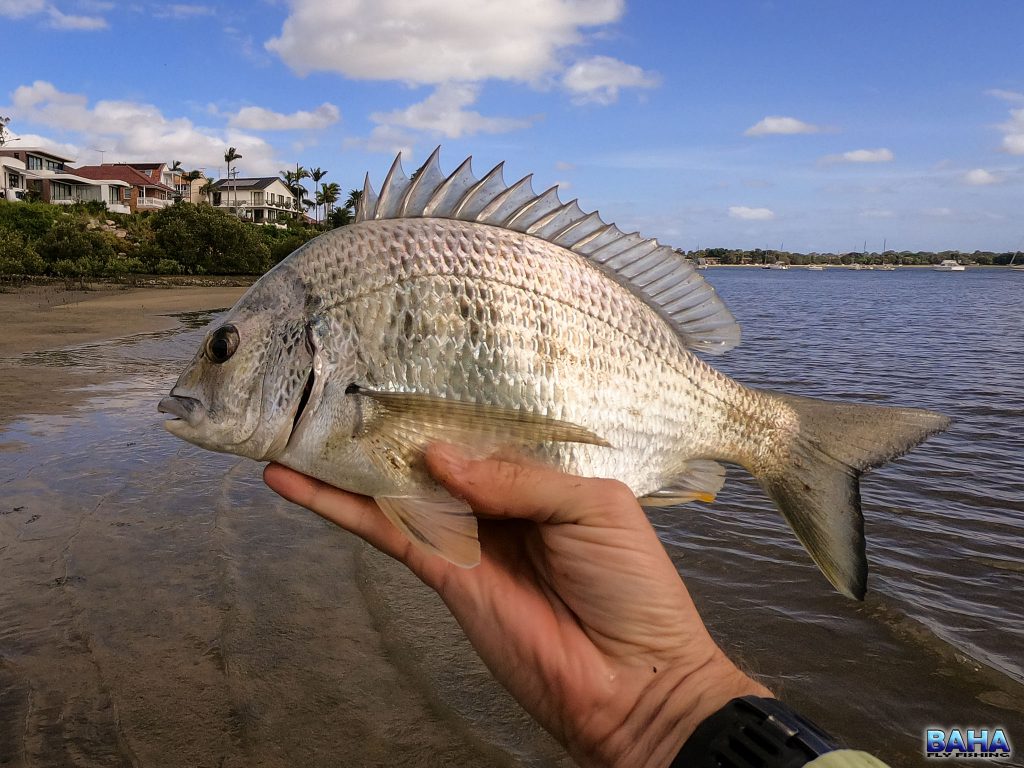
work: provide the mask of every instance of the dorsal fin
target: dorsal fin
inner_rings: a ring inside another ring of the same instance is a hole
[[[538,195],[533,190],[530,175],[508,187],[502,177],[502,163],[477,180],[468,157],[449,177],[440,172],[438,147],[411,180],[404,175],[400,154],[393,163],[379,194],[375,194],[367,177],[354,221],[359,222],[378,219],[431,217],[453,219],[492,225],[543,239],[585,257],[644,300],[675,329],[687,347],[713,354],[722,354],[740,343],[739,325],[714,290],[685,258],[669,247],[635,233],[625,233],[613,224],[606,224],[596,212],[586,213],[575,200],[563,205],[555,186]]]

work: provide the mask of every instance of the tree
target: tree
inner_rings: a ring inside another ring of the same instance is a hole
[[[201,194],[206,196],[206,203],[213,205],[213,195],[216,188],[215,183],[212,179],[207,179],[206,183],[204,183],[200,190]]]
[[[6,134],[8,130],[7,127],[11,121],[11,117],[0,116],[0,148],[7,142]]]
[[[354,217],[362,200],[362,190],[356,189],[351,189],[343,207],[350,211],[351,216]]]
[[[192,170],[183,174],[183,180],[187,182],[189,186],[189,202],[194,202],[192,199],[192,192],[193,182],[197,180],[203,176],[202,171],[196,170]]]
[[[311,180],[312,179],[316,185],[326,176],[328,172],[318,167],[313,169],[309,172]],[[314,189],[316,205],[323,205],[321,190]],[[317,212],[317,223],[319,226],[319,215]]]
[[[170,169],[173,172],[182,170],[182,163],[178,160],[174,160]]]
[[[236,150],[234,147],[229,147],[224,156],[225,161],[227,164],[227,179],[231,180],[231,163],[242,157]]]

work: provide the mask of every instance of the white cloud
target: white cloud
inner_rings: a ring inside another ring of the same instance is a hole
[[[376,125],[369,136],[364,138],[354,137],[346,138],[342,144],[345,149],[357,148],[370,152],[377,152],[392,155],[402,154],[404,158],[411,156],[416,137],[408,132],[389,125]]]
[[[985,93],[996,98],[1012,103],[1020,103],[1024,104],[1024,93],[1001,89],[988,89]]]
[[[1024,155],[1024,108],[1012,109],[1010,112],[1010,121],[999,126],[1004,133],[1002,145],[1004,150],[1010,154],[1019,155]]]
[[[839,163],[872,163],[889,162],[894,159],[894,155],[891,150],[884,148],[876,149],[861,149],[849,151],[838,155],[830,155],[823,158],[821,162],[826,164]]]
[[[1000,183],[1001,178],[990,172],[984,169],[978,168],[966,172],[963,176],[963,182],[971,186],[982,186]]]
[[[17,19],[43,12],[47,6],[46,0],[0,0],[0,17],[12,18]]]
[[[57,29],[76,30],[94,30],[105,29],[108,25],[105,19],[99,16],[68,15],[62,12],[56,7],[45,0],[0,0],[0,18],[20,19],[46,12],[48,19],[47,26]]]
[[[33,147],[49,149],[59,155],[83,162],[82,157],[82,149],[77,145],[57,141],[45,136],[32,133],[20,133],[18,136],[19,142],[15,147]]]
[[[49,82],[37,81],[31,85],[21,86],[14,91],[11,105],[2,109],[16,121],[42,125],[73,137],[80,148],[103,148],[106,162],[128,162],[181,160],[186,167],[205,167],[211,175],[223,166],[223,155],[228,146],[233,146],[243,155],[242,172],[248,174],[276,173],[281,164],[272,146],[262,139],[233,129],[219,131],[195,126],[189,119],[165,117],[154,105],[131,101],[101,100],[90,106],[85,95],[62,92]]]
[[[767,208],[755,208],[743,206],[729,206],[728,213],[731,218],[743,220],[760,221],[771,220],[775,218],[774,212]]]
[[[555,162],[554,166],[556,170],[561,171],[573,171],[576,167],[574,163],[560,160]]]
[[[422,101],[400,110],[370,114],[371,120],[381,126],[387,126],[391,129],[424,132],[434,136],[456,139],[481,133],[502,133],[526,128],[531,124],[531,120],[503,117],[489,117],[465,108],[475,103],[479,92],[479,85],[450,83],[438,86],[432,94]]]
[[[49,26],[57,29],[90,31],[104,29],[108,27],[107,21],[103,17],[95,16],[68,15],[61,12],[55,7],[51,6],[46,9],[49,16]]]
[[[892,218],[895,216],[895,212],[889,209],[879,209],[865,209],[860,212],[861,216],[869,218]]]
[[[945,218],[950,216],[954,213],[949,207],[936,207],[934,208],[929,208],[922,211],[923,214],[927,216],[939,218]]]
[[[746,130],[743,135],[752,136],[777,135],[808,134],[817,133],[821,131],[820,127],[802,121],[796,118],[785,116],[767,116],[760,121]]]
[[[340,119],[340,110],[334,105],[327,102],[312,111],[299,111],[289,114],[284,114],[260,107],[252,106],[243,108],[237,113],[231,116],[228,123],[231,127],[245,130],[262,131],[319,130],[334,124]]]
[[[266,48],[279,55],[288,66],[302,75],[317,71],[337,72],[351,79],[395,80],[418,84],[437,84],[449,81],[474,82],[492,78],[535,82],[560,68],[559,54],[583,41],[583,29],[615,23],[624,13],[624,0],[525,0],[517,3],[465,0],[454,14],[450,0],[355,0],[327,3],[322,0],[292,0],[290,13],[279,36],[266,42]]]
[[[594,56],[574,63],[563,75],[562,84],[572,95],[573,102],[578,104],[591,103],[606,105],[616,102],[621,88],[655,88],[659,83],[659,78],[655,74],[613,58],[605,56]]]

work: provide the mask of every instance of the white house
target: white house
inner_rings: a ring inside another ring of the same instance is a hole
[[[123,181],[111,178],[91,179],[74,173],[72,169],[64,168],[74,160],[41,147],[20,147],[16,149],[0,147],[0,197],[9,200],[23,200],[31,193],[41,201],[56,204],[68,204],[91,201],[105,202],[108,210],[127,214],[131,210],[126,203],[126,192],[130,191],[131,185]]]
[[[260,178],[242,178],[222,179],[215,182],[213,186],[212,204],[255,223],[264,224],[277,224],[296,217],[298,210],[295,195],[280,177],[262,177]]]

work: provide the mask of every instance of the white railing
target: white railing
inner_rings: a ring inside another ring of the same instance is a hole
[[[169,199],[164,199],[152,197],[139,197],[136,204],[138,208],[161,208],[169,206],[173,204],[173,200]]]

